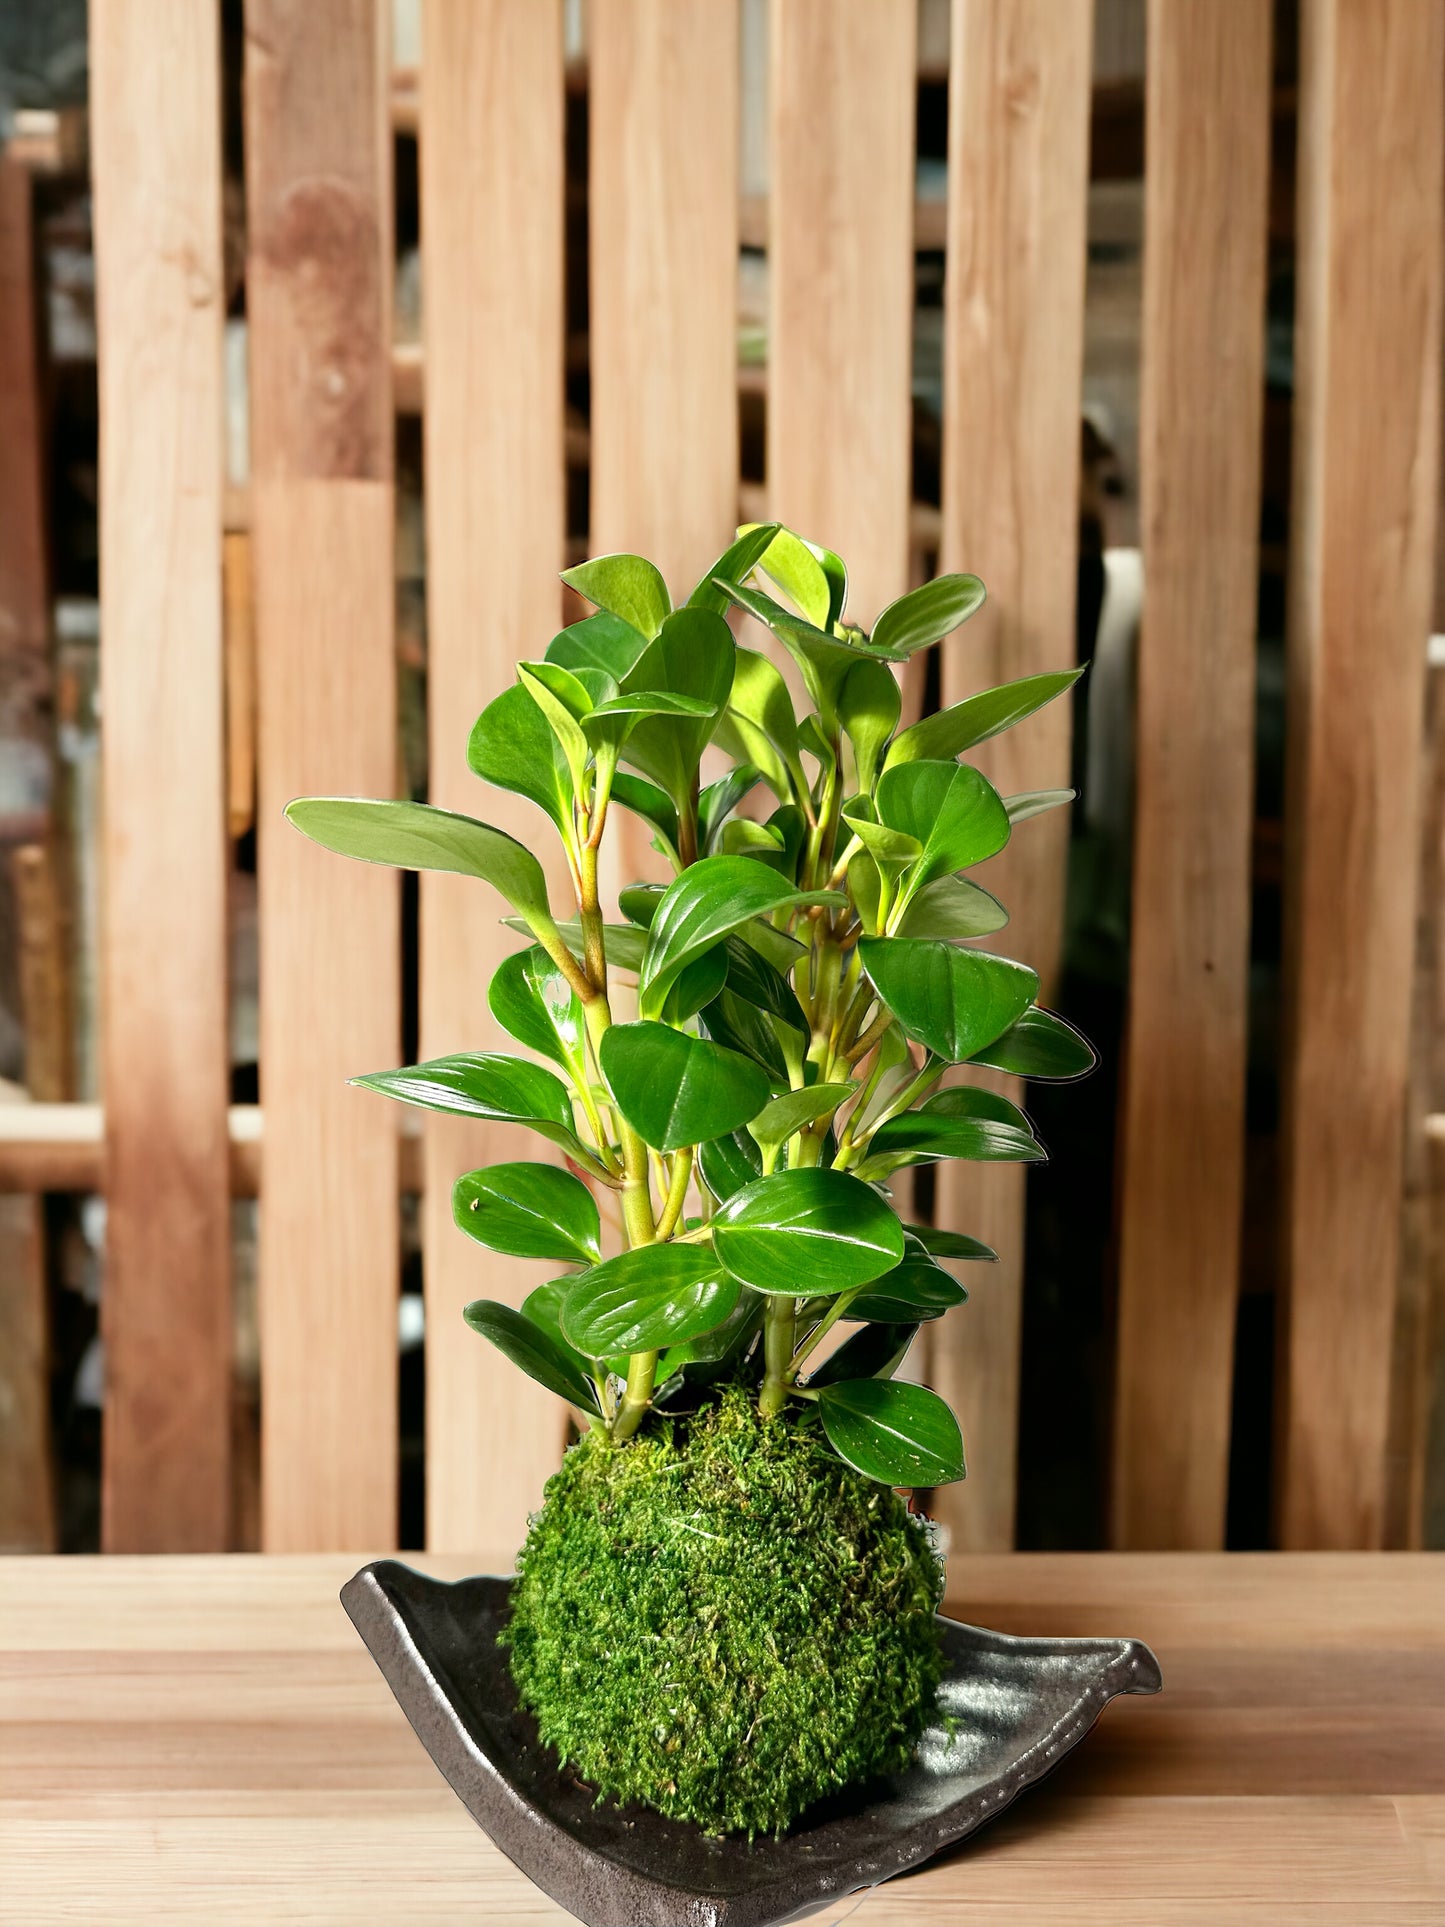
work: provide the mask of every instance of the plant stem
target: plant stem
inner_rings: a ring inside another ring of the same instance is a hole
[[[669,1186],[662,1213],[656,1227],[656,1237],[659,1242],[669,1239],[680,1220],[693,1167],[694,1148],[688,1145],[673,1155]]]
[[[842,1293],[834,1300],[829,1310],[795,1352],[791,1360],[787,1376],[790,1384],[795,1379],[799,1369],[821,1340],[845,1312],[862,1287]]]
[[[622,1443],[633,1435],[650,1405],[659,1353],[653,1351],[634,1354],[630,1359],[625,1393],[613,1425],[612,1436],[615,1443]]]
[[[759,1412],[762,1417],[770,1419],[782,1412],[788,1396],[788,1372],[791,1365],[796,1329],[796,1300],[787,1296],[768,1295],[764,1311],[764,1355],[765,1373],[759,1397]]]

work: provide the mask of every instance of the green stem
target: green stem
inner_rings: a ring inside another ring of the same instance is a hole
[[[822,1339],[842,1316],[863,1287],[860,1286],[837,1297],[828,1311],[793,1355],[788,1372],[789,1384],[795,1379],[800,1368]]]
[[[673,1155],[669,1186],[662,1213],[656,1228],[656,1238],[659,1243],[669,1239],[680,1220],[693,1167],[694,1148],[688,1145]]]
[[[766,1300],[764,1314],[764,1355],[765,1373],[759,1397],[759,1412],[766,1420],[775,1417],[784,1409],[789,1391],[788,1374],[791,1364],[796,1328],[796,1299],[770,1294]]]
[[[630,1359],[625,1393],[613,1425],[612,1436],[615,1443],[624,1442],[635,1433],[651,1402],[659,1353],[653,1351],[634,1354]]]

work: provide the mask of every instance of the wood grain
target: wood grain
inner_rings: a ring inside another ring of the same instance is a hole
[[[989,598],[958,640],[943,644],[942,699],[953,704],[978,687],[1073,664],[1092,7],[1083,3],[1060,10],[1045,0],[954,0],[950,108],[950,179],[944,363],[943,566],[980,574]],[[935,1209],[939,1222],[980,1236],[1000,1251],[1000,1264],[976,1289],[969,1307],[934,1333],[931,1380],[958,1410],[969,1447],[969,1479],[939,1496],[939,1510],[960,1550],[999,1549],[1013,1543],[1016,1476],[1024,1191],[1023,1167],[940,1165]],[[1057,811],[1029,824],[980,878],[1011,911],[997,947],[1038,970],[1047,1002],[1061,958],[1067,816]],[[982,748],[975,760],[1004,794],[1068,784],[1070,713],[1060,701]]]
[[[1445,9],[1437,0],[1314,0],[1302,13],[1295,430],[1288,695],[1285,1131],[1287,1317],[1282,1355],[1284,1407],[1280,1537],[1288,1545],[1369,1546],[1382,1542],[1391,1342],[1394,1318],[1416,874],[1417,793],[1438,458]]]
[[[427,0],[421,90],[424,206],[430,799],[442,806],[477,814],[558,860],[549,865],[554,903],[570,903],[570,888],[553,828],[527,800],[479,786],[466,767],[466,734],[479,711],[514,680],[516,661],[540,658],[559,623],[565,520],[563,453],[563,44],[560,0]],[[516,1304],[545,1276],[529,1262],[484,1253],[454,1227],[450,1199],[455,1177],[482,1164],[538,1155],[537,1142],[513,1130],[427,1118],[424,1259],[427,1324],[427,1544],[438,1549],[518,1541],[562,1450],[566,1420],[563,1406],[461,1325],[462,1306],[483,1295]],[[461,1049],[517,1049],[486,1009],[485,985],[519,940],[500,925],[506,906],[486,884],[436,873],[422,879],[421,1051],[426,1058]]]
[[[907,586],[910,494],[916,8],[911,0],[856,0],[842,9],[821,0],[778,0],[771,10],[771,166],[767,450],[768,513],[843,555],[850,572],[849,617],[866,625]]]
[[[739,53],[737,0],[590,0],[587,25],[589,54],[590,554],[636,551],[655,561],[679,603],[731,539],[737,520],[738,471],[737,328]],[[641,822],[618,811],[603,847],[603,895],[638,877],[667,878]]]
[[[100,415],[104,876],[102,1076],[106,1105],[107,1266],[102,1318],[107,1373],[101,1531],[108,1550],[217,1550],[227,1544],[229,1495],[230,1241],[227,1159],[226,910],[220,559],[222,458],[220,74],[216,15],[173,0],[144,11],[101,0],[90,10],[91,138],[94,167]]]
[[[393,484],[388,289],[391,255],[389,155],[378,9],[372,0],[249,0],[246,77],[252,433],[252,529],[257,621],[262,1092],[266,1108],[261,1245],[263,1543],[272,1550],[394,1544],[396,1530],[399,1247],[395,1121],[386,1105],[346,1086],[346,1077],[399,1060],[399,891],[394,872],[337,859],[290,830],[280,813],[297,793],[394,795],[397,778],[393,638]]]
[[[1117,1337],[1111,1536],[1118,1547],[1223,1547],[1242,1204],[1255,702],[1255,637],[1272,29],[1268,10],[1223,11],[1208,0],[1154,0],[1150,11],[1140,457],[1144,606],[1136,693],[1133,903],[1127,1045],[1123,1069]]]
[[[853,1917],[883,1927],[929,1922],[1198,1924],[1363,1921],[1424,1927],[1445,1909],[1445,1729],[1445,1561],[1432,1556],[971,1556],[955,1570],[955,1609],[1004,1630],[1140,1635],[1159,1652],[1167,1687],[1157,1699],[1117,1703],[1065,1770],[992,1825],[972,1850],[865,1896]],[[417,1744],[334,1598],[354,1558],[0,1561],[0,1835],[9,1910],[20,1920],[254,1918],[258,1868],[265,1868],[265,1909],[291,1919],[565,1921],[476,1829]],[[490,1560],[426,1556],[418,1564],[455,1578]]]

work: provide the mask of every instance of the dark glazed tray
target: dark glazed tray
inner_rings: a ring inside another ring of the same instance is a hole
[[[957,1731],[929,1730],[908,1773],[815,1808],[779,1840],[716,1839],[640,1807],[594,1804],[594,1794],[560,1771],[517,1698],[497,1633],[506,1616],[509,1580],[482,1576],[452,1584],[436,1581],[390,1559],[364,1567],[342,1590],[342,1602],[423,1744],[480,1827],[535,1884],[591,1927],[774,1927],[921,1864],[977,1829],[1045,1775],[1082,1739],[1112,1696],[1159,1691],[1162,1679],[1154,1654],[1137,1640],[1013,1638],[941,1618],[947,1670],[941,1700]]]

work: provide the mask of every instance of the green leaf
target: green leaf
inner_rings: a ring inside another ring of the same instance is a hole
[[[882,935],[880,924],[882,909],[882,880],[878,864],[869,852],[860,845],[848,858],[847,879],[849,890],[866,933],[875,936]]]
[[[984,1161],[1043,1161],[1046,1155],[1024,1113],[1000,1094],[975,1087],[955,1086],[938,1092],[916,1109],[887,1120],[869,1140],[862,1176],[884,1175],[901,1165],[948,1158]],[[875,1172],[874,1167],[879,1160],[888,1169]]]
[[[824,1430],[838,1456],[864,1476],[895,1487],[932,1487],[956,1481],[965,1476],[963,1441],[957,1420],[943,1399],[925,1387],[887,1379],[859,1378],[823,1388],[818,1399]]]
[[[603,926],[609,966],[623,971],[636,972],[640,966],[645,940],[644,935],[632,925],[607,923]],[[585,952],[585,942],[579,919],[573,918],[557,926],[558,933],[573,956],[581,962]],[[525,933],[525,927],[519,919],[502,919],[507,926]]]
[[[585,1023],[581,1000],[544,950],[536,945],[507,957],[493,974],[488,996],[489,1008],[500,1025],[519,1042],[560,1064],[577,1081],[585,1075]]]
[[[844,1319],[886,1323],[929,1322],[968,1300],[965,1288],[927,1253],[923,1246],[911,1235],[907,1237],[904,1261],[857,1296],[843,1313]]]
[[[695,956],[752,919],[815,902],[841,906],[847,900],[836,893],[795,891],[787,880],[762,863],[748,857],[719,856],[702,859],[683,872],[665,891],[650,929],[640,977],[640,1010],[645,1017],[659,1013],[668,989],[678,972]]]
[[[769,1099],[768,1079],[758,1066],[737,1052],[655,1022],[611,1026],[601,1041],[601,1067],[621,1112],[650,1146],[667,1152],[715,1138],[747,1124]]]
[[[528,798],[544,810],[564,836],[571,835],[573,786],[564,751],[543,713],[526,688],[516,684],[489,703],[475,722],[468,743],[468,765],[480,779]]]
[[[787,875],[791,882],[791,869],[785,867],[787,862],[782,833],[777,829],[745,819],[734,818],[725,824],[716,846],[717,853],[750,855]]]
[[[883,610],[873,628],[871,640],[875,647],[892,649],[909,656],[955,630],[981,606],[985,598],[984,584],[974,575],[948,573],[900,597]]]
[[[842,809],[842,818],[873,859],[879,873],[893,882],[911,863],[915,863],[923,854],[923,845],[917,837],[877,822],[873,803],[866,795],[849,799]]]
[[[533,1162],[494,1165],[462,1176],[453,1188],[453,1215],[457,1225],[480,1243],[502,1254],[594,1264],[600,1255],[600,1222],[596,1203],[584,1183],[567,1171]]]
[[[863,967],[883,1003],[892,1011],[907,1034],[948,1062],[963,1062],[983,1050],[1019,1019],[1037,992],[1037,974],[1018,963],[983,952],[961,949],[945,942],[895,938],[862,938],[857,946]]]
[[[595,558],[563,571],[561,579],[598,607],[629,624],[649,640],[657,635],[672,610],[667,588],[656,566],[641,556],[619,553]]]
[[[628,741],[639,724],[649,717],[669,717],[709,721],[715,714],[714,706],[705,700],[661,690],[638,690],[601,701],[589,712],[582,725],[586,741],[595,749],[623,744]]]
[[[585,1367],[534,1320],[504,1304],[480,1299],[466,1306],[463,1315],[467,1325],[485,1337],[511,1361],[548,1390],[591,1414],[598,1410],[595,1387]]]
[[[860,648],[827,634],[790,612],[761,592],[729,584],[725,590],[729,598],[765,624],[776,635],[797,662],[810,696],[829,730],[836,724],[838,694],[847,673],[864,654]],[[899,661],[904,658],[888,654],[886,659]]]
[[[702,752],[712,737],[719,716],[728,699],[733,679],[735,643],[723,617],[701,608],[685,608],[668,617],[659,632],[624,680],[622,696],[658,692],[688,698],[704,705],[699,714],[645,716],[629,734],[625,748],[626,760],[660,785],[680,810],[689,804]]]
[[[738,1300],[729,1316],[719,1325],[695,1338],[670,1346],[658,1361],[655,1383],[659,1388],[690,1367],[690,1378],[705,1382],[719,1374],[705,1368],[723,1366],[746,1347],[761,1325],[765,1299],[744,1286],[740,1287]]]
[[[743,757],[761,770],[780,801],[787,801],[794,792],[805,797],[809,786],[800,760],[796,718],[791,693],[778,667],[761,653],[737,645],[735,653],[735,671],[727,709],[729,737]]]
[[[918,839],[923,854],[905,882],[906,900],[931,880],[980,862],[996,854],[1008,842],[1010,827],[1002,802],[992,785],[972,766],[930,761],[909,763],[887,770],[878,783],[877,810],[882,823]]]
[[[938,1227],[910,1224],[905,1227],[905,1232],[933,1256],[955,1260],[976,1260],[997,1262],[997,1253],[981,1241],[964,1234]]]
[[[740,997],[726,989],[700,1011],[700,1017],[708,1036],[717,1043],[748,1058],[760,1067],[768,1081],[770,1090],[786,1090],[790,1084],[786,1056],[773,1020],[744,997]]]
[[[663,790],[642,778],[620,771],[612,778],[611,801],[620,804],[650,824],[664,846],[662,852],[679,870],[682,864],[677,852],[680,830],[677,808]]]
[[[742,762],[702,789],[698,802],[699,843],[703,855],[714,853],[714,843],[739,803],[762,779],[762,773],[748,762]]]
[[[971,1061],[1032,1079],[1066,1081],[1088,1074],[1097,1064],[1097,1056],[1084,1036],[1054,1013],[1036,1006],[1026,1010],[1011,1028],[972,1054]]]
[[[603,671],[619,686],[647,645],[648,639],[629,623],[614,615],[602,612],[574,623],[554,637],[546,652],[546,661],[557,663],[575,673],[585,670]]]
[[[830,627],[831,592],[828,578],[816,556],[804,541],[786,527],[780,527],[757,566],[790,600],[798,612],[814,627],[826,633]]]
[[[727,988],[736,996],[805,1035],[809,1031],[808,1023],[791,985],[782,971],[760,953],[739,933],[725,939],[725,950],[728,962]]]
[[[772,1099],[747,1125],[749,1132],[764,1149],[781,1145],[806,1125],[834,1111],[857,1090],[852,1083],[819,1083],[805,1088],[784,1093]]]
[[[572,792],[582,795],[590,756],[589,740],[579,719],[591,713],[592,701],[586,688],[574,673],[557,663],[540,662],[518,664],[519,684],[536,704],[562,751],[567,767]]]
[[[885,769],[914,760],[950,759],[1019,722],[1069,689],[1082,673],[1082,669],[1044,673],[985,690],[904,730],[891,745],[885,760]]]
[[[544,873],[532,851],[505,833],[469,817],[415,802],[323,797],[293,800],[284,813],[294,826],[327,849],[346,856],[407,869],[445,871],[478,877],[492,884],[532,926],[552,927]]]
[[[899,721],[901,712],[901,696],[896,677],[885,663],[863,656],[848,672],[841,687],[838,705],[839,719],[853,746],[859,791],[870,795],[876,782],[880,758]]]
[[[729,1271],[759,1291],[790,1296],[834,1295],[866,1283],[892,1269],[903,1256],[903,1232],[895,1214],[878,1194],[846,1172],[806,1168],[764,1176],[730,1197],[713,1221],[713,1246]]]
[[[765,523],[740,530],[736,539],[705,574],[690,596],[687,606],[705,608],[721,615],[725,614],[729,605],[728,597],[718,585],[719,580],[734,584],[744,582],[782,525],[775,523]]]
[[[757,1146],[744,1132],[737,1132],[700,1144],[698,1152],[698,1166],[702,1179],[718,1203],[722,1203],[751,1183],[761,1174],[761,1161]]]
[[[824,626],[832,631],[842,616],[847,597],[848,579],[846,565],[835,552],[805,539],[805,544],[818,561],[829,584],[830,596],[827,622]]]
[[[448,1056],[396,1071],[359,1076],[350,1081],[410,1104],[452,1114],[527,1126],[582,1159],[596,1163],[577,1137],[569,1093],[561,1080],[544,1067],[505,1054],[469,1053]]]
[[[725,947],[719,943],[690,961],[672,982],[659,1013],[659,1020],[665,1025],[682,1026],[694,1015],[713,1002],[723,988],[727,978],[728,962]]]
[[[568,1274],[535,1287],[523,1301],[522,1314],[542,1330],[563,1350],[572,1354],[581,1369],[587,1370],[586,1360],[569,1345],[562,1332],[560,1320],[562,1304],[576,1274]]]
[[[1004,806],[1012,826],[1052,810],[1070,804],[1075,800],[1076,793],[1072,788],[1021,793],[1004,799]]]
[[[922,939],[959,940],[993,934],[1009,922],[1007,910],[995,897],[968,878],[946,875],[937,878],[911,896],[899,920],[898,935]]]
[[[820,1389],[824,1386],[864,1377],[890,1378],[897,1369],[919,1329],[918,1323],[869,1323],[853,1334],[807,1378],[808,1389]]]
[[[562,1331],[570,1343],[587,1355],[598,1358],[656,1350],[707,1333],[723,1323],[738,1304],[739,1284],[724,1272],[706,1245],[663,1243],[637,1247],[607,1261],[571,1281],[562,1308]]]

